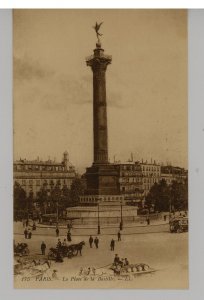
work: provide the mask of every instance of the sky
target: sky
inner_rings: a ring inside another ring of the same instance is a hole
[[[112,64],[108,66],[106,76],[109,158],[112,163],[114,158],[118,161],[124,162],[130,159],[132,152],[134,160],[155,160],[160,163],[168,163],[188,168],[188,139],[187,50],[187,14],[185,10],[87,10],[14,10],[13,17],[13,50],[14,72],[13,106],[14,132],[14,159],[24,158],[29,159],[55,159],[61,162],[63,151],[68,150],[70,161],[80,173],[93,163],[93,117],[92,72],[90,68],[86,66],[85,58],[93,53],[96,42],[96,37],[93,26],[96,22],[104,22],[101,28],[102,37],[101,42],[106,54],[112,55]]]

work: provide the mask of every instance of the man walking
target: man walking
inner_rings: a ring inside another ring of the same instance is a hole
[[[32,235],[32,233],[28,228],[28,232],[27,237],[29,239],[31,239]]]
[[[121,241],[121,234],[119,230],[118,233],[118,241]]]
[[[57,225],[56,230],[56,237],[59,237],[59,229]]]
[[[93,237],[91,235],[89,239],[90,248],[92,248],[93,241]]]
[[[95,236],[94,243],[96,247],[97,250],[98,248],[99,240],[97,236],[96,238]]]
[[[71,234],[70,229],[67,233],[67,240],[68,242],[72,241],[71,236]]]
[[[110,244],[111,250],[112,251],[114,251],[115,243],[114,239],[112,239]]]
[[[46,243],[45,245],[44,240],[41,245],[41,249],[42,255],[45,255]]]
[[[115,254],[114,263],[116,265],[118,265],[120,261],[120,259],[118,255],[119,254]]]
[[[62,244],[60,239],[58,239],[57,246],[58,251],[61,247],[62,245]]]
[[[24,233],[25,238],[26,240],[28,236],[28,232],[27,228],[25,228]]]

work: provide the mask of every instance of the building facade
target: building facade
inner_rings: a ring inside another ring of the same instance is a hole
[[[115,165],[117,169],[118,173],[118,182],[120,194],[124,196],[124,199],[127,204],[137,205],[143,198],[144,189],[143,188],[143,179],[142,175],[141,166],[139,162],[127,162],[129,163],[125,163],[117,164]]]
[[[176,182],[183,183],[183,185],[188,178],[188,171],[183,168],[179,167],[176,167],[169,165],[165,166],[161,166],[161,180],[163,179],[168,183],[166,184],[170,184],[174,181],[178,181]]]
[[[144,193],[144,198],[149,192],[149,191],[154,184],[154,183],[158,183],[161,179],[161,166],[154,161],[153,163],[148,163],[147,161],[145,162],[141,162],[140,164],[141,168],[142,178]]]
[[[42,187],[46,187],[47,192],[53,189],[56,184],[59,184],[61,187],[66,186],[70,188],[73,180],[76,176],[75,168],[69,161],[68,151],[63,152],[63,158],[62,162],[57,162],[50,160],[46,161],[42,161],[38,159],[37,160],[29,161],[25,159],[23,160],[14,161],[13,168],[13,173],[14,183],[16,182],[20,184],[22,188],[26,191],[27,197],[31,192],[35,200],[37,194],[41,189]]]
[[[143,162],[135,161],[137,162],[115,163],[114,166],[117,173],[117,184],[119,192],[119,195],[123,197],[123,201],[127,204],[135,205],[139,205],[140,203],[144,203],[145,198],[154,184],[160,182],[163,178],[169,186],[173,181],[184,183],[188,177],[188,172],[184,168],[169,166],[162,166],[154,161],[154,162]],[[98,198],[104,199],[110,201],[115,198],[115,196],[102,196],[94,195],[91,197],[85,196],[81,198],[81,203],[85,204],[98,203]],[[117,200],[121,197],[116,197]]]

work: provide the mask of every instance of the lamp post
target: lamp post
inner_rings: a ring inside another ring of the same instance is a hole
[[[120,226],[120,230],[123,230],[123,216],[122,203],[122,199],[121,201],[121,219]]]
[[[169,221],[170,221],[172,209],[172,195],[173,195],[172,191],[172,187],[170,185],[170,191],[169,204]]]
[[[58,202],[58,200],[56,203],[56,222],[58,225],[59,216],[59,212],[58,205],[59,207]]]
[[[99,201],[98,203],[98,234],[100,234],[100,221],[99,208]]]

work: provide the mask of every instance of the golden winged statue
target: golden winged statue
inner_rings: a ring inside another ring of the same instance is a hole
[[[98,41],[99,44],[100,42],[100,41],[99,37],[103,35],[104,34],[99,33],[100,28],[103,23],[104,22],[99,23],[98,25],[97,21],[94,27],[93,25],[93,27],[96,33]]]

